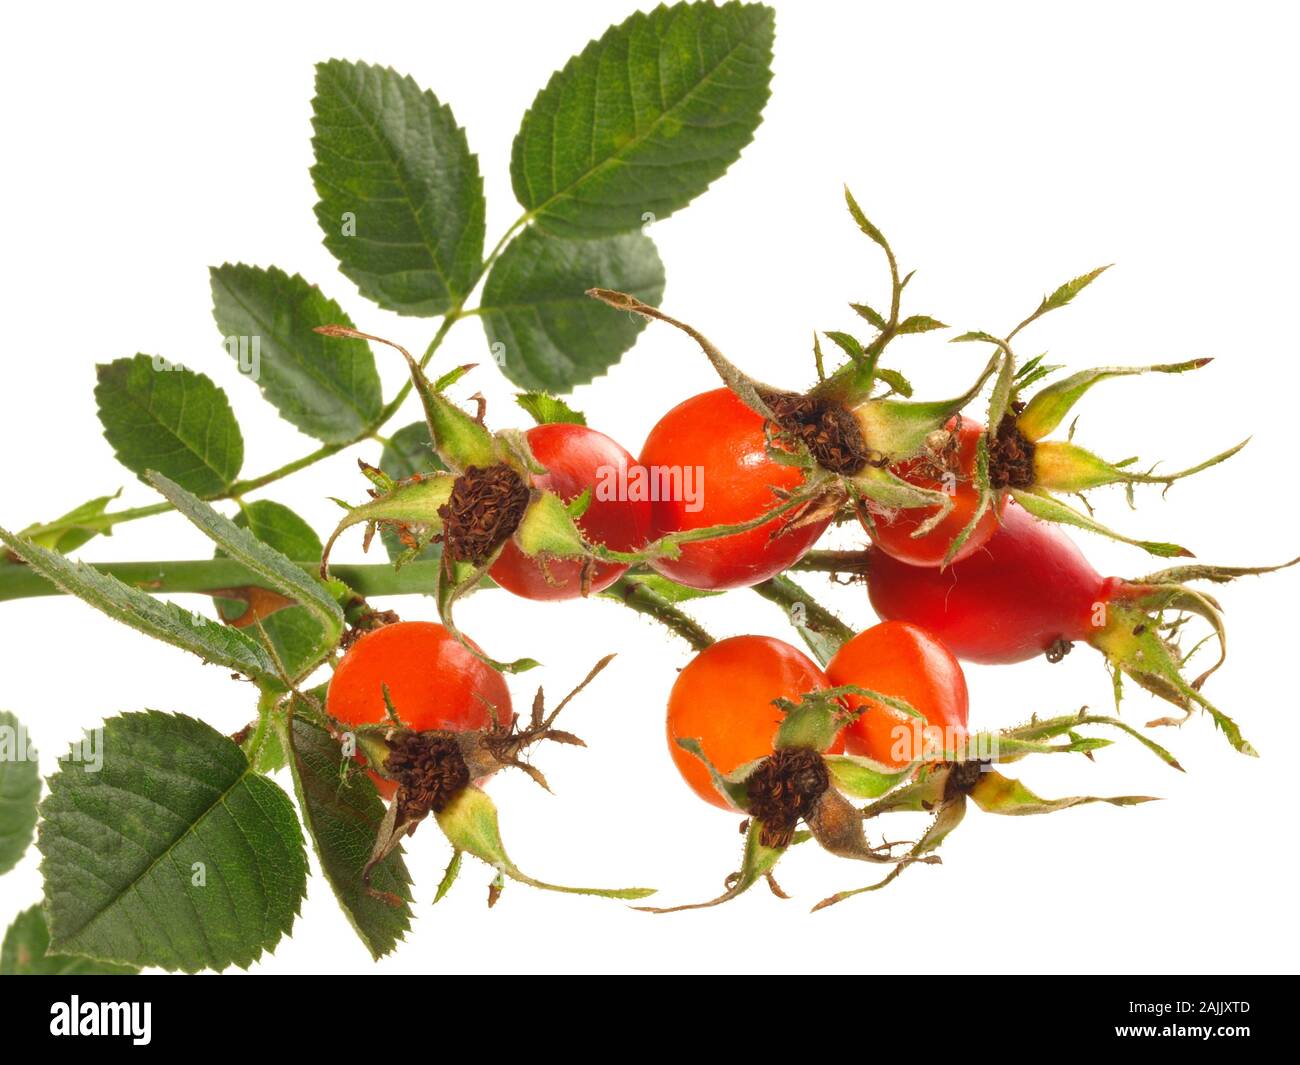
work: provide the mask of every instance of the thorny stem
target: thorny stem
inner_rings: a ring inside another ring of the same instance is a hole
[[[809,552],[791,567],[795,570],[813,572],[842,573],[858,575],[864,575],[869,571],[870,563],[869,553],[864,551],[830,550],[815,550]]]
[[[831,611],[819,603],[800,586],[784,575],[779,575],[768,580],[752,586],[752,590],[763,598],[780,606],[787,614],[792,624],[843,643],[855,635],[854,630]],[[802,621],[796,621],[794,613],[802,607]]]
[[[716,641],[692,618],[644,585],[625,577],[619,579],[602,594],[607,597],[616,599],[634,611],[654,619],[682,638],[696,651],[702,651]]]

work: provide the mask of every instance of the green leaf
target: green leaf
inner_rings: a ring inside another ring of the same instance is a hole
[[[929,316],[923,315],[913,315],[903,320],[897,330],[899,334],[913,334],[948,328],[947,324]]]
[[[34,905],[17,916],[6,932],[0,952],[0,976],[31,975],[35,976],[120,975],[134,975],[140,971],[134,967],[109,964],[78,956],[48,954],[49,934],[44,915],[39,905]]]
[[[254,379],[265,397],[285,419],[306,434],[326,443],[347,443],[365,435],[374,426],[382,410],[381,384],[368,345],[312,332],[317,325],[353,325],[340,306],[298,275],[289,275],[275,267],[265,269],[241,264],[227,264],[210,270],[214,319],[227,341],[227,352],[241,360],[241,371]]]
[[[286,557],[300,563],[318,563],[323,553],[323,545],[315,532],[301,517],[284,505],[268,500],[259,500],[243,506],[234,519],[235,526],[248,530],[260,541]],[[258,623],[290,676],[297,676],[301,670],[313,664],[322,641],[322,625],[302,606],[291,606],[275,612]],[[248,604],[235,600],[218,599],[218,608],[223,619],[231,623],[248,609]],[[224,557],[227,553],[218,547],[214,557]]]
[[[406,480],[418,474],[426,474],[446,471],[446,467],[434,452],[427,423],[423,421],[418,421],[405,426],[392,435],[385,444],[379,463],[380,469],[395,481]]]
[[[589,238],[636,230],[647,220],[663,219],[685,206],[725,172],[752,138],[768,95],[775,13],[767,6],[732,2],[716,7],[709,3],[683,3],[635,14],[594,41],[553,76],[533,102],[514,141],[511,172],[515,195],[539,224],[557,236]]]
[[[287,795],[273,783],[253,773],[240,747],[200,720],[149,710],[108,719],[96,743],[88,741],[62,761],[43,806],[38,846],[42,854],[52,949],[107,961],[191,972],[206,968],[246,967],[290,931],[305,890],[307,870],[302,833]],[[102,761],[97,771],[85,748],[92,747]]]
[[[111,525],[101,529],[91,521],[104,513],[108,504],[120,496],[120,489],[116,493],[89,500],[52,522],[29,527],[20,533],[38,545],[61,554],[69,554],[103,531],[105,535],[111,535]],[[42,527],[50,531],[41,532]]]
[[[322,544],[317,534],[307,522],[291,509],[282,504],[267,500],[259,500],[243,505],[234,519],[235,526],[247,529],[255,538],[291,560],[298,562],[318,562],[322,551]]]
[[[485,228],[485,204],[477,157],[470,152],[465,134],[448,108],[409,78],[389,69],[337,59],[317,64],[313,113],[315,164],[310,171],[319,200],[314,212],[325,234],[324,243],[362,293],[382,307],[407,315],[442,315],[471,292],[481,269]]]
[[[85,564],[27,542],[0,527],[0,539],[35,570],[66,593],[76,596],[107,615],[155,638],[198,655],[205,660],[242,673],[261,683],[277,687],[281,682],[273,661],[262,646],[242,632],[153,597]]]
[[[35,749],[31,746],[25,729],[14,714],[0,710],[0,874],[7,872],[19,862],[31,842],[37,818],[37,807],[41,786]]]
[[[606,372],[631,347],[646,323],[641,316],[618,312],[585,295],[591,287],[610,288],[629,293],[651,305],[658,305],[664,292],[664,269],[653,241],[640,232],[583,241],[561,240],[531,227],[513,239],[490,271],[481,299],[481,317],[493,355],[506,377],[523,388],[563,393]]]
[[[146,469],[159,469],[197,494],[208,498],[220,495],[233,483],[243,464],[244,441],[225,393],[206,376],[141,353],[98,366],[95,398],[104,433],[120,462],[142,479]]]
[[[323,871],[345,915],[375,960],[391,952],[410,929],[411,913],[408,905],[396,906],[370,895],[362,878],[386,810],[369,776],[357,768],[353,760],[343,755],[339,745],[324,729],[294,714],[291,735],[281,719],[278,725],[282,743],[291,746],[294,787],[304,822]],[[398,847],[373,869],[371,883],[374,889],[395,895],[409,902],[411,880]]]
[[[152,474],[149,479],[174,507],[234,559],[244,564],[265,581],[265,586],[293,600],[305,608],[320,625],[322,631],[317,648],[317,658],[321,657],[335,646],[343,630],[344,618],[339,605],[323,584],[309,575],[291,559],[259,540],[247,529],[241,528],[209,506],[158,474]]]
[[[516,399],[517,404],[534,418],[537,424],[568,424],[587,425],[586,415],[573,409],[563,400],[550,394],[539,392],[517,394]]]

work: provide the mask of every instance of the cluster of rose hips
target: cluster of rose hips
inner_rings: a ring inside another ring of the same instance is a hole
[[[828,374],[818,347],[816,385],[802,394],[753,381],[696,330],[623,293],[592,289],[593,299],[684,329],[716,367],[725,386],[684,400],[653,427],[638,458],[558,404],[563,420],[496,434],[445,397],[443,388],[406,355],[443,471],[396,482],[371,468],[372,499],[350,511],[331,540],[354,525],[395,530],[414,554],[434,540],[443,546],[436,596],[442,623],[395,622],[361,635],[348,649],[330,682],[325,710],[334,723],[361,733],[358,751],[393,807],[374,860],[432,812],[459,847],[448,811],[498,767],[519,766],[540,777],[521,755],[540,738],[577,743],[536,706],[529,726],[518,726],[503,677],[535,662],[497,663],[459,632],[451,615],[456,599],[488,578],[513,595],[549,601],[598,593],[632,572],[705,592],[754,586],[796,567],[846,573],[863,582],[881,623],[822,649],[820,665],[782,640],[745,634],[705,646],[681,672],[668,699],[669,751],[685,782],[708,803],[747,815],[745,855],[720,902],[767,878],[784,850],[811,837],[836,855],[891,866],[878,888],[911,863],[926,862],[972,802],[991,813],[1040,813],[1094,800],[1126,805],[1145,797],[1043,799],[994,767],[1036,753],[1091,752],[1111,741],[1079,733],[1085,724],[1117,727],[1178,768],[1167,750],[1116,718],[1082,712],[986,733],[969,732],[967,687],[959,660],[1003,665],[1043,654],[1056,661],[1078,642],[1101,651],[1116,679],[1127,676],[1181,711],[1174,723],[1204,709],[1240,752],[1254,753],[1234,722],[1202,695],[1202,684],[1223,658],[1194,680],[1185,679],[1176,633],[1190,614],[1206,619],[1223,642],[1218,603],[1190,583],[1265,571],[1182,564],[1133,581],[1100,576],[1058,525],[1075,525],[1171,558],[1191,554],[1179,544],[1131,540],[1062,500],[1104,485],[1169,484],[1231,457],[1242,445],[1170,475],[1111,461],[1053,434],[1093,385],[1118,375],[1191,372],[1210,361],[1087,370],[1038,386],[1061,368],[1017,359],[1012,342],[1035,319],[1068,303],[1100,270],[1063,285],[1007,336],[970,332],[955,339],[989,346],[988,362],[965,392],[945,401],[916,401],[905,377],[880,362],[894,337],[944,327],[931,317],[900,315],[904,287],[891,248],[849,195],[849,213],[888,258],[893,281],[889,313],[852,305],[876,330],[870,341],[829,333],[847,360]],[[876,816],[898,810],[929,811],[935,821],[908,845],[870,842],[866,830]],[[706,493],[596,491],[613,470],[620,485],[680,470],[697,471]],[[862,552],[809,552],[834,523],[857,523],[871,544]],[[982,422],[962,413],[991,382],[989,409]]]

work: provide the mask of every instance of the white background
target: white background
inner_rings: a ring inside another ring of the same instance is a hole
[[[1206,561],[1258,564],[1296,555],[1294,487],[1298,212],[1294,126],[1296,13],[1280,4],[778,4],[774,94],[754,143],[706,196],[652,230],[668,269],[667,310],[696,324],[757,377],[798,387],[811,383],[810,330],[856,327],[845,301],[884,298],[884,264],[842,209],[846,181],[916,275],[908,307],[962,327],[1005,331],[1057,283],[1104,262],[1118,265],[1070,308],[1052,315],[1023,339],[1072,367],[1218,356],[1198,375],[1107,384],[1085,401],[1079,439],[1115,458],[1135,454],[1186,465],[1253,432],[1255,441],[1234,462],[1127,511],[1119,491],[1096,495],[1101,519],[1143,536],[1183,540]],[[273,412],[225,355],[211,318],[206,267],[229,260],[298,270],[343,304],[359,326],[422,348],[434,326],[375,310],[336,269],[313,219],[309,109],[314,62],[334,55],[392,65],[436,92],[466,127],[486,178],[490,243],[517,215],[507,171],[518,118],[554,68],[636,5],[622,2],[498,3],[7,6],[3,20],[3,345],[0,416],[0,523],[14,529],[124,485],[124,506],[157,498],[117,464],[99,432],[92,395],[95,363],[142,351],[193,365],[226,387],[242,420],[251,476],[314,448]],[[665,918],[512,885],[491,914],[483,906],[488,870],[473,865],[437,910],[428,905],[447,853],[431,826],[409,848],[420,900],[414,932],[393,957],[374,967],[316,874],[294,931],[254,972],[404,971],[1294,971],[1297,947],[1294,759],[1299,744],[1292,604],[1300,579],[1292,572],[1223,590],[1233,640],[1229,663],[1207,689],[1263,754],[1257,762],[1234,753],[1203,717],[1162,736],[1189,770],[1183,777],[1126,743],[1086,760],[1016,767],[1043,794],[1152,792],[1168,801],[1127,810],[1096,806],[1023,821],[973,814],[944,848],[944,866],[912,870],[888,891],[809,916],[818,898],[874,879],[877,871],[800,848],[779,869],[791,902],[759,890],[722,909]],[[543,752],[555,797],[508,773],[492,783],[514,859],[536,875],[574,883],[655,884],[666,903],[710,897],[739,857],[735,818],[702,804],[677,779],[662,738],[665,695],[689,652],[678,639],[607,601],[530,604],[491,593],[463,607],[463,624],[500,657],[533,654],[547,667],[511,682],[518,706],[539,680],[558,695],[611,649],[621,657],[568,713],[590,749]],[[29,722],[47,773],[58,751],[106,715],[147,707],[187,712],[230,733],[251,718],[254,697],[219,669],[158,645],[66,598],[0,604],[0,702]],[[591,421],[635,451],[663,410],[716,382],[702,358],[674,331],[652,326],[619,368],[574,396]],[[1101,657],[1082,647],[1062,663],[970,668],[973,724],[991,727],[1110,701]],[[896,342],[891,356],[925,395],[952,395],[985,356],[935,334]],[[210,544],[170,515],[124,527],[81,552],[95,560],[208,556]],[[266,491],[324,529],[337,517],[326,495],[361,496],[354,460],[348,453]],[[741,590],[698,608],[715,635],[759,632],[796,639],[775,608]],[[35,852],[0,882],[0,924],[41,896]],[[1159,567],[1136,550],[1086,536],[1085,549],[1102,571],[1133,576]],[[504,380],[485,364],[470,382],[488,396],[494,425],[523,424]],[[438,362],[486,361],[481,329],[472,319],[456,326]],[[864,592],[811,584],[858,627],[873,621]],[[1137,724],[1163,707],[1133,690],[1124,711]],[[401,365],[379,352],[388,394],[401,383]],[[393,602],[409,617],[432,617],[429,602]],[[356,534],[337,557],[361,557]]]

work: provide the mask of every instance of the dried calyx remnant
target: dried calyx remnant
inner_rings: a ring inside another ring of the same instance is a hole
[[[790,844],[798,821],[810,817],[830,785],[829,773],[820,753],[807,748],[781,748],[765,759],[751,774],[746,783],[750,805],[749,813],[762,824],[761,842],[765,846],[782,849]]]
[[[944,800],[950,800],[960,795],[967,795],[980,780],[985,764],[977,760],[966,760],[949,763],[948,775],[944,783]]]
[[[530,489],[518,472],[503,463],[487,467],[468,466],[454,481],[448,501],[437,510],[443,522],[442,540],[447,559],[481,566],[516,531],[530,500]]]
[[[798,439],[821,467],[833,473],[850,476],[859,472],[870,461],[870,451],[858,422],[846,408],[837,403],[809,396],[783,392],[766,392],[760,396],[773,414],[778,427]]]
[[[417,822],[432,812],[442,812],[470,782],[470,771],[458,740],[450,733],[434,731],[422,732],[403,730],[388,738],[389,752],[386,763],[387,772],[398,784],[399,820],[403,822]]]
[[[1004,416],[989,441],[989,482],[994,489],[1033,487],[1036,481],[1034,466],[1035,444],[1024,436],[1017,424],[1016,415],[1024,408],[1022,403],[1013,404],[1014,413],[1009,413]]]

